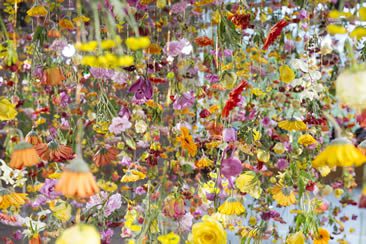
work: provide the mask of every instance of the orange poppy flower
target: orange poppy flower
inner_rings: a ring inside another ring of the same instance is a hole
[[[107,165],[111,162],[115,160],[117,155],[118,155],[118,151],[116,148],[112,147],[107,148],[105,147],[101,147],[96,153],[93,158],[94,163],[98,166],[98,167]]]
[[[62,193],[65,196],[71,198],[75,198],[78,200],[82,200],[94,195],[100,191],[93,176],[86,162],[79,156],[69,162],[71,163],[66,167],[62,173],[58,182],[55,187],[55,191]]]
[[[194,40],[197,45],[201,47],[208,46],[213,46],[214,43],[213,40],[206,36],[204,36],[200,37],[195,38],[195,40]]]
[[[49,161],[61,162],[72,159],[74,158],[74,154],[73,149],[69,147],[58,143],[54,141],[52,141],[47,144],[45,143],[41,143],[37,145],[35,145],[35,148],[38,154],[42,159],[42,160]]]
[[[26,135],[25,140],[25,141],[33,145],[36,145],[42,143],[42,141],[41,137],[38,136],[36,132],[33,129]]]
[[[40,159],[36,151],[30,143],[26,142],[21,142],[15,146],[13,152],[11,156],[10,166],[11,168],[20,169],[24,167],[24,166],[28,167],[33,166],[39,163]]]
[[[66,78],[63,73],[61,69],[58,67],[52,67],[44,70],[43,74],[42,83],[46,85],[50,85],[53,86],[58,85],[62,85],[62,80],[63,82]]]

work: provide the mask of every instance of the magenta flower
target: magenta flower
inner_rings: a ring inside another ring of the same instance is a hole
[[[243,168],[241,162],[238,158],[234,157],[230,157],[228,158],[223,160],[221,166],[221,172],[226,178],[230,178],[230,177],[239,175],[241,173]]]
[[[175,100],[173,104],[173,108],[176,110],[182,110],[186,108],[192,107],[195,101],[195,100],[194,96],[192,92],[185,92],[187,93],[183,93],[180,97]]]
[[[223,140],[226,142],[235,142],[237,139],[237,134],[235,129],[233,128],[225,128],[223,131]]]
[[[141,99],[146,98],[144,99],[149,99],[152,97],[153,93],[153,88],[151,82],[147,79],[141,77],[129,88],[129,92],[135,94],[135,98],[137,99]]]

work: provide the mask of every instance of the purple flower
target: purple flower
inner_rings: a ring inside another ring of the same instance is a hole
[[[122,160],[120,162],[121,165],[124,166],[128,167],[132,162],[131,158],[127,156],[123,156]]]
[[[290,40],[285,40],[284,47],[285,50],[289,52],[290,52],[295,49],[295,45],[294,41]]]
[[[116,117],[112,119],[112,122],[110,126],[109,127],[109,131],[115,134],[116,135],[120,134],[120,133],[125,131],[131,127],[132,125],[127,116],[123,116],[125,117]]]
[[[117,114],[121,117],[125,117],[126,116],[129,120],[131,116],[130,113],[130,112],[128,108],[124,106],[123,105],[120,109],[119,113]]]
[[[277,164],[277,168],[280,170],[285,170],[288,166],[289,164],[287,160],[282,158],[280,159],[278,159]]]
[[[176,14],[178,14],[184,12],[187,6],[187,2],[183,1],[181,2],[176,3],[171,6],[171,13]]]
[[[39,195],[35,200],[30,203],[30,204],[33,208],[37,208],[41,206],[42,205],[46,204],[49,200],[45,195]]]
[[[173,104],[173,108],[176,110],[182,110],[186,108],[192,107],[195,101],[195,99],[193,93],[194,92],[185,92],[187,93],[183,93],[180,97],[175,100]]]
[[[102,68],[98,68],[94,67],[92,68],[90,68],[90,72],[94,78],[99,79],[111,79],[114,75],[114,71],[112,70]]]
[[[242,165],[240,160],[234,157],[230,157],[228,158],[223,160],[221,166],[221,172],[226,178],[230,178],[230,177],[239,175],[242,171]]]
[[[69,103],[71,103],[71,99],[69,95],[68,96],[67,92],[64,91],[60,93],[61,103],[60,103],[62,107],[64,107],[68,106]]]
[[[66,40],[55,39],[49,47],[49,49],[54,51],[58,52],[62,51],[63,48],[67,46],[67,44],[68,44]]]
[[[111,78],[112,81],[116,83],[121,85],[126,83],[127,78],[128,80],[128,75],[126,73],[120,72],[115,72],[113,76]]]
[[[307,18],[307,11],[303,9],[302,8],[299,12],[299,17],[298,15],[299,19],[303,19]]]
[[[261,122],[264,127],[270,127],[271,126],[273,121],[268,117],[267,116],[263,118]]]
[[[102,241],[103,244],[110,244],[111,242],[111,238],[113,237],[114,231],[111,229],[109,228],[107,229],[101,233]]]
[[[46,179],[43,185],[40,189],[40,193],[42,193],[42,194],[50,199],[54,199],[61,195],[59,193],[55,191],[55,186],[57,182],[56,180],[50,179]]]
[[[271,219],[272,218],[276,218],[280,217],[280,214],[277,212],[273,210],[269,210],[271,211],[266,211],[262,213],[261,212],[261,216],[262,220],[267,221]]]
[[[142,195],[146,193],[145,189],[141,186],[137,186],[139,187],[136,187],[135,192],[137,195]]]
[[[179,55],[182,54],[188,55],[189,54],[192,52],[193,48],[191,44],[187,39],[184,38],[178,41],[172,41],[167,43],[163,51],[169,56],[174,57]]]
[[[215,74],[208,74],[204,77],[212,83],[215,83],[219,81],[219,76]]]
[[[237,134],[235,129],[233,128],[225,128],[223,131],[223,140],[226,142],[235,142],[237,139]]]
[[[107,217],[112,214],[115,210],[120,208],[122,204],[122,199],[120,194],[119,193],[115,193],[117,194],[114,194],[109,198],[104,211],[105,212],[105,216]]]
[[[141,99],[146,98],[144,99],[149,99],[152,97],[153,93],[153,88],[151,82],[147,79],[141,77],[129,88],[129,92],[131,93],[135,93],[135,98],[137,99]]]

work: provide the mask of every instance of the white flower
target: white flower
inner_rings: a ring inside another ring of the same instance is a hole
[[[137,133],[144,133],[146,131],[147,127],[147,123],[143,120],[138,120],[140,121],[137,121],[135,125],[135,129]]]
[[[307,73],[308,71],[308,64],[306,64],[303,60],[299,59],[295,59],[291,61],[290,65],[295,69],[299,69],[303,72]]]
[[[132,125],[127,116],[122,116],[124,117],[116,117],[112,119],[112,122],[110,126],[109,127],[109,131],[117,135],[125,131],[131,127]]]
[[[65,46],[62,51],[62,55],[67,58],[68,58],[72,57],[75,53],[76,52],[75,47],[71,44],[69,44]]]
[[[26,181],[27,179],[25,176],[25,172],[21,170],[15,169],[10,168],[4,161],[0,159],[1,166],[0,167],[0,180],[2,180],[7,184],[9,184],[13,186],[14,187],[22,187]]]

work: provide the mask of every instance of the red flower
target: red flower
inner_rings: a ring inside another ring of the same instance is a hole
[[[208,46],[213,46],[214,43],[213,40],[206,36],[204,36],[200,37],[195,38],[195,40],[194,40],[197,45],[201,47]]]
[[[263,48],[264,50],[268,49],[268,48],[276,39],[281,33],[282,29],[289,24],[287,21],[282,19],[273,26],[272,26],[269,34],[264,44]]]
[[[240,100],[240,98],[239,97],[242,92],[248,85],[247,81],[243,80],[239,85],[230,92],[228,101],[227,101],[225,106],[222,112],[222,117],[226,118],[229,114],[232,109],[236,107]]]

